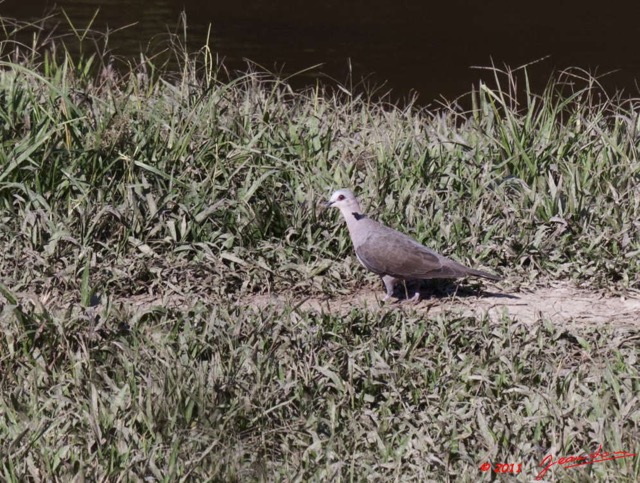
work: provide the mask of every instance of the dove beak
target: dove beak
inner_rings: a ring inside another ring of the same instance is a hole
[[[327,202],[320,202],[318,203],[318,207],[320,212],[324,212],[333,206],[333,202],[329,201],[325,201]]]

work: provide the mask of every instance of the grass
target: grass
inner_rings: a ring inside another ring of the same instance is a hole
[[[4,479],[66,479],[83,472],[92,479],[229,480],[401,479],[478,481],[482,462],[521,463],[531,478],[550,447],[561,456],[595,449],[600,441],[611,450],[637,450],[640,382],[637,371],[637,336],[611,329],[585,329],[579,339],[550,323],[523,324],[506,318],[498,322],[449,316],[429,320],[394,309],[377,315],[356,308],[347,316],[284,310],[201,304],[188,310],[153,309],[123,313],[109,321],[112,328],[93,331],[82,317],[42,316],[35,311],[24,314],[37,328],[26,327],[17,320],[5,323],[2,437]],[[550,471],[563,481],[633,481],[639,473],[638,460],[631,459],[578,469]],[[131,329],[118,328],[117,321],[127,321]]]
[[[0,43],[0,328],[0,473],[6,481],[72,480],[370,480],[471,481],[501,478],[479,470],[482,463],[522,463],[527,478],[534,478],[546,453],[567,456],[596,450],[638,452],[640,410],[637,330],[629,328],[563,326],[553,319],[527,324],[514,320],[463,317],[449,310],[435,317],[410,307],[356,307],[344,313],[252,304],[254,294],[287,293],[295,297],[344,297],[364,286],[381,291],[374,278],[359,268],[342,222],[317,208],[335,187],[356,187],[370,215],[402,228],[441,253],[500,273],[511,288],[569,281],[594,290],[622,291],[640,288],[639,101],[606,94],[594,78],[576,70],[556,75],[541,94],[529,90],[525,71],[495,70],[495,81],[470,93],[473,108],[467,112],[454,104],[427,109],[410,102],[400,108],[346,86],[293,90],[286,81],[254,70],[230,80],[208,47],[190,54],[172,46],[176,69],[168,71],[147,55],[125,68],[114,68],[106,54],[72,57],[61,40],[36,38],[29,47],[10,40],[25,26],[3,21],[9,40]],[[566,481],[638,481],[640,457],[579,468],[554,468],[546,475]]]

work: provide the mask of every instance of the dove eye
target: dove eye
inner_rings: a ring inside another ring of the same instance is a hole
[[[337,201],[341,201],[345,199],[345,196],[343,195],[339,195],[337,199],[339,200]]]

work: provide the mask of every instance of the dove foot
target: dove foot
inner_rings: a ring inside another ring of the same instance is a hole
[[[388,275],[385,275],[381,277],[385,287],[386,291],[386,295],[383,300],[383,301],[387,301],[388,299],[394,295],[394,291],[397,280],[397,279]]]

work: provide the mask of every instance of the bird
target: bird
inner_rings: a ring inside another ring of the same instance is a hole
[[[500,277],[487,272],[467,267],[453,260],[441,255],[421,244],[409,236],[368,217],[363,213],[353,192],[348,189],[339,189],[332,194],[325,206],[339,209],[346,222],[357,258],[362,265],[382,278],[386,291],[385,301],[392,297],[397,283],[401,282],[429,279],[452,279],[470,276],[479,277],[499,282]],[[412,300],[418,301],[420,295],[418,290]]]

